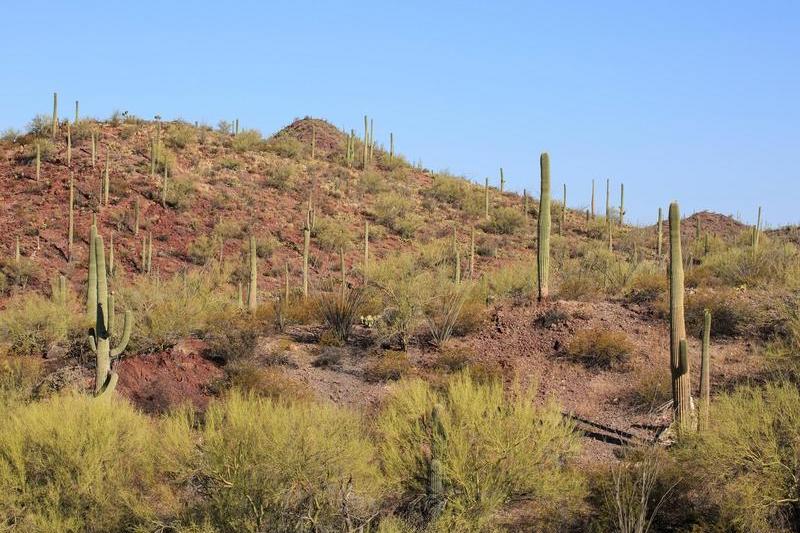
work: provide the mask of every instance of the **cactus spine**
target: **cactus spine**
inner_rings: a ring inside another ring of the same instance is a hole
[[[487,220],[490,218],[489,211],[490,200],[489,199],[489,181],[488,177],[486,178],[485,179],[485,210],[484,216]]]
[[[73,176],[71,172],[69,182],[69,202],[68,225],[68,261],[72,261],[73,255],[74,231],[74,185]]]
[[[504,193],[505,183],[504,174],[503,169],[504,168],[500,167],[500,193]]]
[[[591,198],[591,205],[590,209],[591,219],[594,220],[595,218],[595,181],[596,180],[592,179]]]
[[[37,141],[36,145],[36,149],[35,172],[35,177],[36,181],[40,181],[41,169],[41,148],[39,143]]]
[[[96,235],[90,250],[94,252],[96,269],[95,286],[96,299],[95,306],[95,325],[90,332],[89,341],[90,348],[96,356],[95,396],[106,396],[112,393],[117,383],[118,375],[112,370],[112,363],[119,358],[129,342],[133,323],[133,316],[130,310],[126,309],[122,336],[117,347],[111,349],[111,329],[113,325],[113,293],[109,294],[106,273],[104,246],[102,236]]]
[[[538,224],[537,258],[538,264],[537,272],[538,300],[540,301],[548,297],[549,292],[548,288],[549,276],[550,232],[551,223],[550,210],[551,206],[550,189],[550,170],[549,155],[544,151],[540,157],[541,191]]]
[[[55,139],[57,135],[58,127],[58,96],[55,91],[53,94],[53,103],[52,126],[52,138]]]
[[[249,252],[250,274],[248,293],[248,310],[253,313],[257,310],[257,284],[258,280],[257,265],[257,247],[255,238],[252,234],[249,240],[250,254]]]
[[[620,183],[620,197],[619,220],[619,224],[621,228],[624,223],[624,216],[625,212],[624,205],[624,183]]]
[[[711,314],[709,310],[705,308],[704,313],[704,322],[701,355],[701,373],[698,430],[703,431],[707,429],[709,424],[710,390],[710,340]]]
[[[684,275],[681,249],[680,216],[678,203],[672,202],[669,209],[670,251],[669,278],[671,374],[672,379],[673,409],[675,420],[681,430],[688,428],[689,421],[691,414],[691,396],[689,366],[688,357],[685,357],[685,350],[686,336],[684,314]],[[684,353],[682,358],[681,350],[682,345]]]
[[[662,257],[663,245],[663,220],[662,209],[660,206],[658,209],[657,234],[657,257],[660,262]]]

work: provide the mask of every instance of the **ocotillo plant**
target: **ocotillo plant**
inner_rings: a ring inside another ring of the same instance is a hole
[[[71,166],[72,152],[71,132],[71,128],[69,123],[67,123],[67,133],[66,137],[67,147],[66,151],[67,159],[67,166]]]
[[[550,189],[550,171],[549,156],[545,151],[540,157],[541,191],[538,224],[537,258],[538,264],[537,272],[538,290],[538,300],[540,301],[548,297],[549,292],[548,287],[549,279],[550,229],[551,223],[550,210],[551,206]]]
[[[258,280],[257,265],[257,247],[255,238],[252,234],[249,239],[250,251],[249,255],[250,271],[250,276],[248,290],[248,308],[251,313],[255,312],[257,308],[257,284]]]
[[[58,127],[58,96],[55,91],[53,94],[53,103],[52,126],[52,138],[55,139],[57,135]]]
[[[657,257],[660,262],[662,257],[663,243],[663,222],[662,209],[660,206],[658,209],[657,234]]]
[[[504,174],[503,169],[504,168],[500,167],[500,190],[499,188],[500,193],[504,193],[505,183]]]
[[[95,324],[90,332],[89,341],[90,348],[96,357],[96,367],[95,396],[102,396],[112,394],[119,376],[112,370],[112,363],[119,358],[127,346],[131,334],[133,322],[133,316],[131,310],[126,310],[122,336],[117,347],[111,348],[111,330],[113,326],[113,293],[109,295],[106,271],[104,247],[102,237],[97,234],[93,246],[96,275],[94,280],[96,297],[95,310]]]
[[[711,314],[709,310],[705,308],[704,313],[704,322],[701,353],[701,369],[700,394],[698,424],[698,430],[703,431],[707,429],[709,424],[710,390],[710,340]]]
[[[90,228],[89,247],[88,287],[87,291],[86,316],[89,321],[96,317],[98,300],[97,289],[97,259],[95,249],[97,233],[97,228],[94,222]]]
[[[68,225],[68,245],[67,249],[68,261],[72,261],[73,255],[74,231],[74,182],[72,173],[70,173],[69,186],[69,202]]]
[[[490,200],[489,199],[489,181],[488,177],[486,178],[485,179],[485,202],[484,217],[488,220],[490,216],[489,213]]]
[[[673,410],[676,423],[681,430],[688,428],[691,415],[691,396],[690,379],[688,358],[682,362],[680,353],[681,343],[686,343],[686,336],[684,314],[684,275],[681,249],[680,216],[678,203],[672,202],[669,209],[670,251],[669,276],[671,373],[672,380]]]
[[[74,125],[77,125],[79,121],[79,102],[77,99],[75,102],[75,112]]]
[[[595,219],[595,181],[596,180],[592,179],[591,198],[591,205],[590,209],[591,219]]]
[[[36,145],[36,149],[35,172],[35,177],[36,181],[39,181],[41,173],[41,148],[39,143],[37,141]]]
[[[624,223],[624,216],[625,212],[624,205],[624,183],[620,183],[620,196],[619,219],[619,224],[621,228]]]

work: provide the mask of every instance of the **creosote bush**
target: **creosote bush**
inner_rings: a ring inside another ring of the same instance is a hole
[[[634,348],[633,344],[623,332],[610,330],[598,327],[578,331],[567,346],[566,351],[569,356],[582,360],[591,366],[599,366],[605,368],[613,368],[627,363]]]
[[[524,215],[518,208],[502,207],[492,211],[490,219],[482,224],[482,228],[487,232],[505,235],[510,235],[515,233],[524,225]]]
[[[82,323],[74,317],[79,316],[75,311],[72,300],[68,301],[66,306],[35,293],[23,293],[10,298],[0,316],[0,345],[6,344],[10,353],[17,355],[31,355],[44,356],[51,347],[58,344],[63,345],[67,342],[70,332],[76,330]]]
[[[583,488],[581,477],[566,466],[578,451],[578,438],[555,404],[550,402],[537,406],[535,389],[514,388],[507,396],[498,380],[479,385],[466,372],[452,378],[443,392],[436,392],[421,380],[404,381],[397,385],[378,421],[381,463],[391,491],[396,493],[408,517],[420,528],[425,524],[433,531],[491,531],[495,513],[509,501],[528,500],[544,514],[550,511],[566,514],[580,504]],[[436,479],[431,478],[431,463],[438,462]]]

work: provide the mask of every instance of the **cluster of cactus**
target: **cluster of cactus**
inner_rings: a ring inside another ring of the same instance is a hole
[[[104,246],[102,237],[98,235],[96,225],[92,224],[91,233],[91,239],[89,253],[90,260],[88,285],[87,312],[90,318],[94,320],[94,327],[90,329],[89,345],[96,358],[95,396],[108,396],[113,392],[119,376],[113,370],[113,362],[119,359],[127,346],[131,335],[133,323],[133,316],[131,310],[126,310],[124,319],[123,332],[116,348],[111,348],[111,338],[115,328],[114,293],[108,291],[108,286]]]
[[[686,353],[686,335],[684,315],[684,277],[681,247],[680,222],[680,213],[678,203],[672,202],[669,208],[670,253],[669,270],[670,333],[670,355],[671,377],[674,417],[679,429],[684,431],[690,427],[692,413],[689,359]]]
[[[545,151],[540,157],[541,190],[538,223],[537,258],[537,276],[538,300],[540,301],[548,297],[549,292],[548,288],[549,278],[551,213],[550,180],[550,169],[549,156]]]

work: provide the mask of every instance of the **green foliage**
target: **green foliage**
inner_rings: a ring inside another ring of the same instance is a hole
[[[292,402],[309,401],[313,399],[314,392],[308,385],[299,380],[292,377],[281,369],[272,367],[262,367],[253,361],[243,360],[238,360],[225,367],[228,378],[228,384],[231,388],[256,397],[272,399],[273,401]]]
[[[13,404],[20,401],[25,401],[33,395],[34,389],[38,383],[42,373],[42,360],[37,358],[0,355],[0,404],[10,409]]]
[[[577,332],[569,343],[566,350],[568,355],[574,358],[583,360],[588,364],[608,368],[612,368],[627,363],[634,348],[633,344],[623,332],[610,330],[598,327],[594,327]]]
[[[193,201],[195,194],[195,184],[193,180],[185,178],[169,178],[166,197],[166,202],[169,207],[179,210],[186,209]]]
[[[187,250],[187,255],[191,262],[197,265],[205,265],[217,257],[220,248],[220,244],[219,240],[204,233],[199,235],[189,243]]]
[[[531,259],[513,262],[506,264],[497,269],[483,274],[487,276],[490,293],[500,297],[510,297],[516,300],[526,300],[530,298],[533,293],[535,276],[536,262]]]
[[[0,274],[2,274],[4,285],[8,285],[22,289],[24,289],[30,284],[39,280],[41,276],[41,269],[39,265],[28,257],[21,257],[18,262],[12,258],[4,259],[0,260]]]
[[[710,428],[684,443],[680,456],[686,465],[686,471],[695,474],[695,488],[719,515],[715,522],[727,531],[791,531],[800,518],[797,502],[800,495],[797,473],[800,469],[800,392],[795,385],[787,383],[772,383],[763,388],[741,388],[732,393],[723,395],[712,402]]]
[[[298,139],[289,135],[278,135],[267,140],[265,147],[267,151],[271,152],[283,157],[298,160],[305,154],[308,149],[307,145]]]
[[[184,148],[196,140],[196,133],[194,128],[186,123],[180,122],[170,123],[167,128],[164,137],[165,144],[170,147],[176,149],[182,149]]]
[[[382,491],[380,476],[374,464],[374,447],[364,436],[360,420],[353,414],[327,404],[284,403],[231,393],[225,401],[212,404],[206,413],[196,453],[190,456],[192,477],[199,480],[205,497],[196,510],[221,532],[259,531],[292,532],[347,530],[348,521],[354,527],[364,524],[374,512]]]
[[[38,294],[29,292],[13,296],[7,303],[5,308],[0,315],[0,344],[6,344],[10,353],[17,355],[45,355],[53,345],[66,345],[70,332],[77,329],[82,324],[73,317],[77,316],[74,301],[69,300],[66,306]]]
[[[421,224],[420,218],[413,213],[415,205],[413,201],[406,196],[400,194],[395,192],[387,192],[379,195],[376,199],[372,210],[377,222],[387,227],[400,236],[406,238],[412,238]]]
[[[501,207],[496,209],[492,210],[490,219],[482,223],[481,227],[485,232],[507,235],[515,234],[519,229],[523,227],[525,219],[523,214],[518,208],[505,207]]]
[[[755,313],[748,303],[739,296],[735,291],[728,289],[699,289],[687,295],[685,310],[686,329],[689,333],[699,338],[702,334],[703,326],[703,314],[705,309],[711,311],[713,317],[711,331],[712,337],[731,337],[743,333],[745,327],[752,325],[755,318]]]
[[[444,392],[437,392],[420,380],[400,382],[377,421],[382,465],[390,488],[418,522],[431,521],[429,531],[491,531],[496,512],[508,501],[524,498],[543,511],[557,509],[564,514],[580,503],[583,488],[580,476],[566,466],[578,452],[578,437],[563,418],[557,404],[536,402],[536,388],[523,389],[517,387],[507,396],[498,380],[479,385],[466,373],[451,379]],[[438,513],[432,515],[423,505],[430,500],[429,483],[430,451],[435,449],[441,466],[442,484]],[[439,429],[430,418],[435,404],[439,406]]]
[[[364,302],[364,292],[360,289],[347,289],[343,291],[335,290],[323,293],[318,300],[319,312],[332,332],[340,342],[346,342],[350,334],[352,327],[357,321]]]
[[[338,218],[330,217],[319,217],[312,231],[312,235],[323,249],[330,252],[337,252],[342,248],[347,249],[351,247],[354,239],[354,235],[345,221]]]
[[[169,508],[172,498],[159,476],[157,468],[158,434],[149,420],[121,401],[100,401],[84,396],[65,396],[3,410],[0,419],[0,484],[0,524],[14,524],[13,530],[39,533],[73,531],[97,532],[120,531],[147,524],[157,519],[159,512]]]
[[[232,140],[232,147],[236,152],[241,153],[251,151],[260,150],[264,145],[264,141],[259,131],[252,129],[240,131]]]
[[[793,288],[800,287],[800,249],[793,244],[774,241],[766,241],[762,239],[758,252],[754,253],[750,246],[727,247],[721,252],[709,255],[703,262],[703,267],[709,270],[719,283],[733,287],[748,286],[746,287],[787,286]]]

